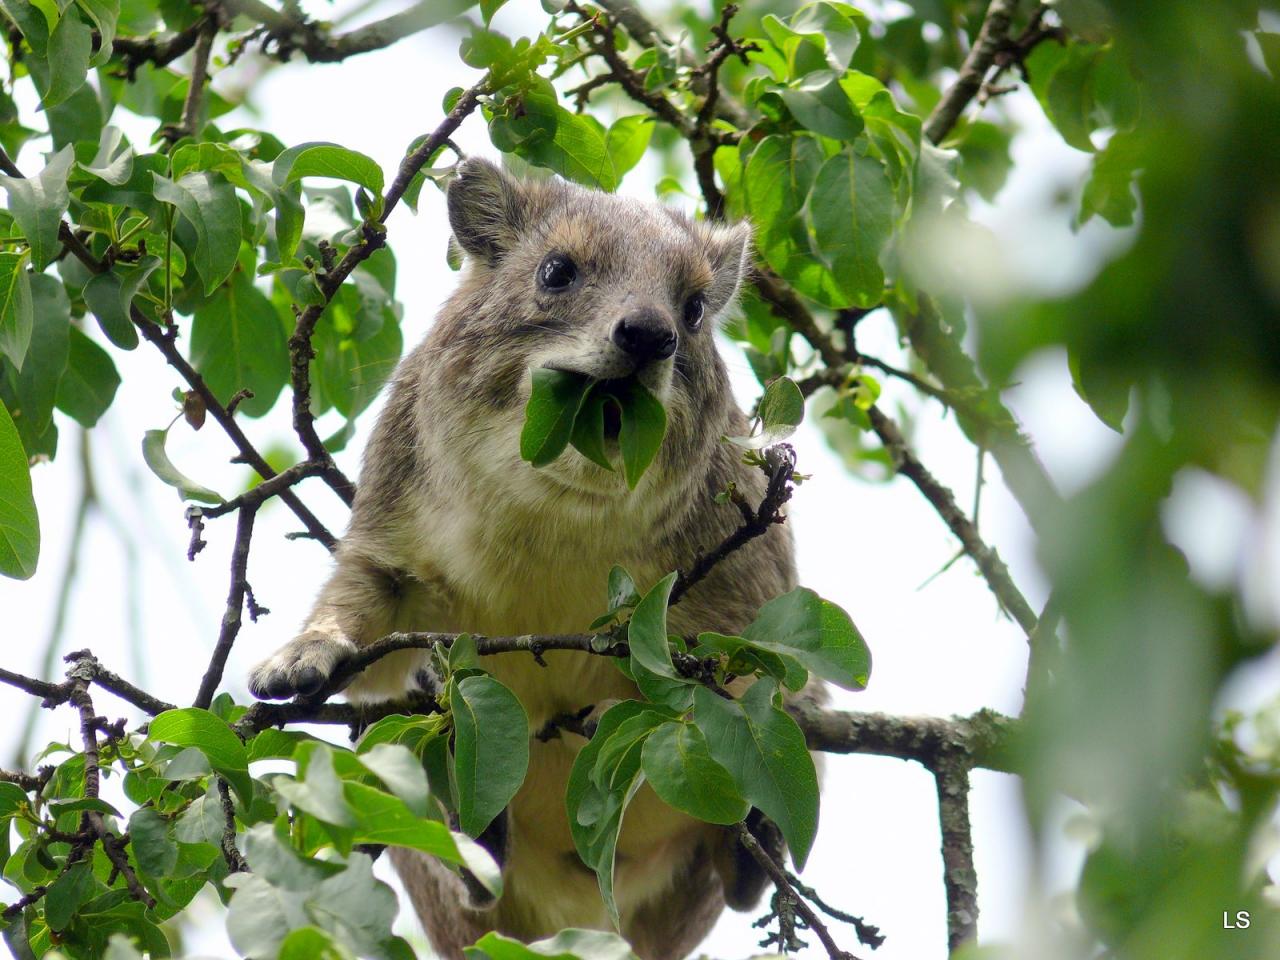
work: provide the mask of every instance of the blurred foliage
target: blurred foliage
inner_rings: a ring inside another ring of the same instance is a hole
[[[1162,960],[1273,957],[1280,939],[1275,882],[1267,873],[1280,792],[1276,707],[1245,717],[1223,700],[1233,676],[1275,646],[1276,626],[1245,607],[1239,588],[1206,589],[1165,533],[1160,512],[1181,470],[1203,468],[1261,500],[1276,493],[1280,366],[1280,10],[1272,0],[1018,2],[989,87],[935,145],[924,131],[978,37],[987,3],[969,0],[876,4],[744,2],[728,28],[741,45],[724,59],[711,109],[706,61],[724,41],[698,6],[677,3],[651,33],[627,19],[546,0],[547,30],[514,40],[490,25],[503,3],[483,1],[465,15],[458,75],[483,70],[482,122],[507,161],[613,191],[647,151],[658,160],[660,194],[682,192],[754,224],[759,265],[817,326],[749,291],[726,329],[772,394],[764,429],[799,422],[790,379],[820,378],[819,423],[853,473],[887,475],[895,461],[871,427],[881,382],[856,351],[856,326],[882,307],[912,344],[911,370],[978,444],[1014,429],[998,395],[1038,353],[1065,351],[1077,394],[1123,439],[1119,455],[1086,489],[1068,498],[1023,496],[1053,593],[1048,629],[1034,634],[1020,759],[1026,804],[1039,852],[1056,843],[1048,815],[1063,794],[1084,803],[1097,829],[1066,920],[1035,931],[1035,947],[1018,954]],[[169,0],[5,0],[9,77],[0,92],[0,145],[28,176],[7,170],[0,246],[0,573],[31,577],[40,552],[30,464],[57,456],[59,424],[97,425],[121,384],[114,358],[157,330],[177,343],[219,401],[249,420],[267,414],[285,391],[297,311],[325,302],[324,274],[379,221],[388,176],[368,157],[340,143],[283,144],[273,133],[224,123],[238,103],[221,87],[191,99],[190,57],[156,65],[162,45],[201,27],[202,5]],[[471,840],[521,783],[519,706],[458,649],[440,664],[456,714],[382,720],[353,752],[271,729],[242,740],[232,729],[244,710],[222,697],[211,711],[176,710],[104,749],[134,808],[128,815],[85,793],[84,752],[53,744],[53,777],[34,791],[0,782],[5,879],[34,901],[5,919],[5,939],[17,956],[167,956],[163,928],[208,884],[231,904],[227,927],[238,950],[256,957],[412,955],[389,928],[395,902],[356,844],[397,842],[492,875]],[[760,678],[740,702],[719,701],[675,670],[658,601],[620,575],[606,622],[633,610],[631,671],[649,702],[614,706],[575,768],[569,799],[577,844],[612,909],[613,846],[631,789],[645,777],[667,802],[713,822],[733,822],[751,803],[779,822],[800,860],[812,842],[818,803],[812,765],[777,694],[809,669],[853,688],[867,682],[862,638],[796,593],[755,636],[698,638],[721,672]],[[1127,230],[1128,245],[1079,289],[1057,299],[1008,297],[1002,265],[972,256],[993,248],[969,208],[1001,196],[1020,129],[1002,95],[1034,101],[1065,144],[1091,158],[1064,220]],[[328,445],[341,447],[402,354],[395,256],[388,247],[363,260],[325,308],[313,338],[311,410],[345,420]],[[165,454],[167,431],[200,421],[182,396],[133,429],[154,472],[186,498],[220,503],[221,495],[184,476]],[[618,938],[572,930],[534,950],[492,934],[471,949],[472,957],[626,956]],[[66,841],[91,812],[129,832],[129,859],[156,906],[134,899],[103,850]],[[260,23],[239,15],[220,25],[215,73],[267,49]],[[232,787],[233,827],[254,871],[228,878],[220,778]],[[456,764],[490,773],[480,794],[457,792]],[[745,730],[779,747],[754,756],[724,746]],[[127,112],[154,132],[135,144],[111,121]],[[450,177],[443,165],[415,176],[405,200]],[[815,616],[828,628],[816,650],[795,639]],[[284,759],[292,772],[251,777],[250,762]],[[823,337],[850,362],[834,368],[820,350]],[[358,903],[360,924],[328,922]],[[574,442],[570,417],[555,453]]]

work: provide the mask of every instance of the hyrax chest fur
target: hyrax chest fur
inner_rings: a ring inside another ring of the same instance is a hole
[[[336,553],[337,565],[299,636],[253,670],[250,687],[258,696],[281,697],[317,690],[343,657],[395,630],[466,631],[489,635],[582,633],[604,605],[608,570],[621,563],[644,588],[718,544],[740,522],[735,508],[715,503],[714,494],[732,483],[755,503],[764,493],[764,476],[745,466],[721,438],[746,431],[712,335],[749,262],[749,229],[697,223],[669,210],[555,181],[519,182],[485,161],[463,163],[447,194],[451,226],[469,264],[424,342],[402,361],[367,449],[349,528]],[[505,894],[495,903],[477,903],[454,874],[422,854],[393,850],[393,859],[437,952],[451,958],[489,929],[532,940],[569,926],[609,928],[594,876],[576,859],[564,803],[566,778],[583,738],[567,733],[545,742],[533,738],[528,778],[505,815],[481,838],[503,865]],[[745,910],[756,900],[764,883],[729,831],[676,814],[644,787],[628,808],[619,844],[615,885],[624,933],[644,960],[676,960],[697,945],[726,904]],[[572,450],[538,470],[521,460],[519,439],[533,371],[543,366],[604,379],[636,377],[664,403],[669,425],[657,458],[635,487]],[[792,545],[785,527],[779,526],[730,556],[669,612],[669,628],[681,634],[741,631],[761,604],[794,586]],[[556,715],[639,695],[608,658],[559,651],[540,666],[528,655],[487,657],[484,666],[520,697],[535,732]],[[351,684],[347,696],[356,701],[396,697],[414,685],[423,655],[406,651],[377,662]]]

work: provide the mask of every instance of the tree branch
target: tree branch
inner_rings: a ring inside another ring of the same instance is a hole
[[[932,111],[923,126],[924,135],[935,145],[940,143],[954,126],[969,103],[979,92],[1000,48],[1007,42],[1012,19],[1018,9],[1018,0],[991,0],[977,37],[960,69],[958,77]]]
[[[1009,613],[1030,638],[1038,623],[1036,615],[1010,576],[1007,568],[995,549],[987,546],[972,523],[958,505],[952,492],[937,480],[909,448],[896,423],[873,405],[867,412],[874,429],[892,458],[898,472],[908,477],[932,505],[951,531],[960,541],[963,549],[974,561],[1002,608]]]
[[[739,841],[756,862],[769,876],[779,893],[788,899],[791,908],[803,918],[807,925],[818,937],[831,960],[856,960],[853,954],[839,948],[819,916],[792,886],[786,872],[762,847],[744,823],[739,823],[736,827]]]
[[[191,49],[204,28],[207,18],[201,18],[180,32],[163,37],[140,37],[116,36],[113,41],[112,56],[121,56],[124,61],[126,79],[130,82],[134,81],[138,67],[148,62],[161,69]],[[99,35],[96,42],[102,43]]]
[[[289,339],[290,373],[293,396],[293,426],[311,460],[322,465],[322,476],[348,505],[353,503],[355,487],[336,466],[315,430],[311,401],[310,361],[315,357],[312,338],[319,319],[343,283],[360,264],[385,244],[385,231],[382,226],[418,172],[475,109],[482,94],[487,91],[487,77],[462,94],[445,118],[420,146],[403,160],[396,177],[383,199],[382,211],[377,223],[363,224],[361,240],[351,246],[338,264],[318,277],[318,285],[323,297],[322,302],[308,306],[298,313],[295,329]]]
[[[977,899],[977,876],[973,860],[973,848],[969,809],[970,780],[967,759],[961,754],[945,750],[933,770],[938,799],[942,854],[947,905],[948,945],[952,953],[965,944],[976,940],[979,911]]]
[[[336,63],[353,56],[386,48],[401,40],[461,14],[472,4],[458,0],[419,0],[406,9],[364,26],[335,36],[330,33],[328,24],[289,16],[259,0],[221,0],[228,10],[245,16],[265,26],[264,52],[282,61],[288,61],[296,50],[312,63]]]
[[[208,69],[213,40],[218,32],[219,26],[217,15],[212,12],[203,22],[196,39],[191,76],[179,123],[173,133],[171,139],[174,143],[182,136],[196,136],[202,101],[208,77]]]
[[[1029,440],[1019,429],[1016,419],[1000,399],[999,392],[988,385],[978,372],[975,362],[962,347],[955,332],[945,324],[936,307],[928,297],[921,295],[919,311],[900,318],[912,349],[923,361],[931,373],[951,395],[969,398],[964,404],[953,404],[967,435],[992,454],[1011,492],[1034,528],[1039,528],[1045,509],[1061,501],[1060,495],[1036,455]]]
[[[740,526],[714,549],[697,557],[687,572],[680,572],[673,586],[669,600],[669,607],[678,603],[689,590],[709,573],[714,566],[750,541],[766,533],[775,524],[783,522],[782,508],[792,495],[792,481],[796,462],[794,449],[787,444],[775,444],[764,452],[769,482],[766,493],[757,509],[753,513],[737,491],[732,492],[740,499],[735,500],[744,516],[744,523]]]
[[[615,26],[612,21],[589,13],[573,0],[568,0],[564,9],[581,17],[584,23],[593,23],[600,42],[589,42],[591,52],[604,60],[611,72],[610,77],[620,85],[630,98],[646,107],[659,118],[673,127],[684,137],[689,137],[694,132],[694,124],[662,94],[646,90],[643,76],[634,70],[619,53]]]
[[[88,685],[95,680],[94,669],[96,662],[91,656],[72,654],[67,658],[73,663],[68,672],[69,693],[68,698],[79,710],[84,762],[84,797],[98,798],[100,782],[100,753],[97,731],[103,720],[95,713]],[[95,810],[85,810],[82,819],[82,830],[91,830],[101,844],[104,852],[124,881],[131,896],[151,909],[157,903],[141,883],[129,861],[125,851],[126,843],[108,828],[101,813]]]
[[[230,587],[218,640],[192,706],[208,709],[223,675],[226,663],[240,628],[245,597],[249,588],[247,580],[247,566],[257,506],[241,507],[238,514],[236,536],[231,560]]]
[[[202,377],[178,350],[172,335],[150,320],[135,306],[130,304],[130,318],[142,336],[155,346],[189,386],[202,400],[208,413],[213,416],[237,448],[239,459],[254,469],[266,481],[278,475],[248,438],[228,410],[217,398]],[[286,489],[279,492],[280,497],[303,523],[310,537],[317,540],[331,551],[335,548],[337,540],[291,490]],[[64,221],[59,226],[59,239],[75,257],[94,273],[101,273],[109,269],[75,235],[70,226]]]

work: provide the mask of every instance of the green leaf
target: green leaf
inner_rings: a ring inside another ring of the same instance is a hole
[[[788,59],[794,73],[805,68],[805,56],[791,49],[799,40],[822,51],[823,65],[841,74],[848,68],[861,37],[857,17],[866,25],[866,19],[848,4],[822,1],[803,5],[786,21],[785,34],[778,32],[776,17],[766,17],[764,27],[774,41],[788,50]]]
[[[349,960],[353,956],[333,940],[330,935],[317,927],[303,926],[292,930],[280,944],[277,960]]]
[[[105,119],[105,108],[96,91],[91,84],[84,84],[64,102],[45,110],[54,149],[79,142],[92,142],[98,138]]]
[[[130,839],[130,846],[139,867],[145,872],[157,878],[166,877],[174,870],[178,859],[178,849],[172,835],[171,824],[152,807],[142,807],[133,812],[129,820],[128,831]]]
[[[760,142],[746,160],[743,183],[747,209],[758,230],[758,249],[768,264],[801,292],[828,306],[847,306],[847,299],[838,288],[827,267],[813,249],[807,224],[801,214],[815,177],[823,162],[824,154],[816,138],[806,135],[793,137],[772,135]]]
[[[1125,373],[1099,357],[1076,349],[1068,349],[1068,365],[1076,393],[1086,402],[1101,421],[1117,433],[1123,433],[1125,419],[1128,414],[1134,383]]]
[[[70,317],[70,306],[63,284],[54,276],[38,274],[31,277],[33,311],[36,320],[22,369],[12,379],[22,413],[15,423],[24,438],[24,446],[32,450],[33,446],[26,438],[37,438],[50,427],[59,382],[68,363]]]
[[[606,407],[613,406],[618,413],[620,425],[617,445],[623,461],[624,473],[629,489],[634,489],[658,453],[666,431],[666,413],[660,401],[635,378],[619,381],[599,381],[590,383],[587,394],[575,414],[570,440],[576,449],[591,461],[608,470],[613,470],[606,451],[604,429]]]
[[[819,797],[816,772],[801,730],[790,716],[774,703],[775,681],[758,679],[738,701],[725,700],[701,685],[694,689],[694,722],[704,734],[712,756],[730,772],[742,796],[777,824],[788,844],[797,869],[802,869],[816,836]]]
[[[295,757],[305,761],[305,774],[300,781],[281,776],[272,783],[275,791],[292,805],[331,825],[350,828],[356,825],[356,818],[344,794],[344,784],[335,771],[332,749],[324,743],[310,742],[301,746]]]
[[[69,331],[69,347],[67,368],[57,386],[56,408],[72,417],[84,427],[93,427],[110,406],[121,381],[113,361],[108,353],[76,327],[72,326]]]
[[[608,577],[608,586],[609,608],[611,612],[627,607],[633,607],[640,602],[640,596],[634,580],[627,570],[619,565],[614,565],[610,570]]]
[[[68,146],[55,153],[41,173],[33,178],[0,176],[0,183],[9,194],[8,208],[30,246],[32,265],[37,272],[42,271],[62,249],[58,237],[60,221],[68,209],[70,198],[66,180],[75,157],[72,148]]]
[[[825,163],[816,176],[808,204],[808,213],[813,226],[817,248],[828,265],[839,288],[852,304],[865,308],[879,304],[884,296],[884,276],[879,257],[893,230],[896,209],[892,185],[883,165],[877,159],[846,149]]]
[[[272,166],[272,180],[281,187],[305,177],[319,177],[340,179],[364,186],[376,199],[376,205],[380,208],[384,183],[383,174],[378,164],[366,155],[335,144],[323,142],[309,142],[287,149],[276,158]]]
[[[989,202],[993,202],[1006,182],[1013,163],[1010,151],[1012,131],[988,122],[972,122],[963,128],[957,147],[961,159],[960,180],[964,186],[974,189]]]
[[[781,97],[788,110],[800,124],[810,131],[835,139],[850,142],[857,138],[865,126],[863,119],[840,83],[840,75],[830,71],[821,71],[808,76],[800,84],[781,90]]]
[[[276,956],[290,930],[301,927],[319,926],[352,955],[387,960],[404,960],[413,954],[403,941],[388,934],[397,911],[397,900],[391,888],[373,877],[371,859],[363,853],[354,853],[345,859],[326,863],[301,857],[289,847],[287,836],[278,837],[272,824],[258,824],[245,833],[246,856],[253,872],[230,875],[223,883],[234,890],[227,919],[227,933],[240,955],[265,958]]]
[[[720,654],[726,657],[724,669],[739,676],[746,676],[757,673],[777,679],[791,689],[797,690],[803,687],[808,678],[808,672],[790,657],[784,657],[763,649],[741,637],[731,636],[709,632],[704,632],[697,635],[697,644],[689,653],[701,657]]]
[[[520,438],[521,457],[537,468],[552,462],[563,452],[570,440],[575,418],[593,381],[587,376],[565,371],[539,368],[532,371],[532,388],[525,412],[525,419]]]
[[[480,0],[479,4],[483,20],[487,27],[495,13],[505,4],[506,0]]]
[[[779,654],[793,657],[807,668],[825,679],[851,690],[865,690],[871,669],[870,651],[848,614],[841,608],[806,588],[799,588],[763,604],[755,620],[743,631],[743,637],[754,645]]]
[[[254,395],[241,401],[238,411],[252,417],[262,416],[270,410],[288,379],[289,359],[285,335],[275,308],[265,294],[256,288],[246,271],[235,268],[228,282],[218,287],[209,298],[196,309],[192,325],[190,350],[192,363],[204,377],[216,396],[225,404],[241,389],[250,389]]]
[[[0,252],[0,350],[20,371],[31,339],[33,324],[33,311],[29,276],[25,267],[25,255],[8,252]]]
[[[244,745],[227,723],[206,710],[193,707],[172,710],[161,713],[149,723],[149,739],[200,749],[209,760],[214,770],[226,779],[246,806],[253,800],[253,787],[247,771],[247,757]]]
[[[251,189],[270,201],[275,210],[274,232],[277,246],[277,255],[281,262],[287,262],[295,255],[301,236],[304,220],[304,214],[301,202],[301,185],[297,183],[283,186],[276,184],[272,177],[272,169],[270,164],[255,161],[243,160],[241,173]]]
[[[39,523],[32,491],[27,457],[17,431],[7,409],[0,403],[0,574],[17,579],[28,579],[35,573],[40,545]]]
[[[0,781],[0,820],[4,820],[17,814],[24,806],[30,804],[26,792],[17,785],[6,781]],[[7,829],[1,825],[0,829]]]
[[[119,128],[110,125],[103,128],[97,152],[90,163],[80,165],[85,171],[114,186],[121,186],[127,183],[132,176],[134,153],[124,134]]]
[[[661,402],[638,380],[613,381],[612,392],[618,399],[621,412],[621,423],[618,441],[628,487],[634,490],[642,477],[657,455],[666,432],[667,416]]]
[[[134,267],[115,266],[112,270],[92,276],[84,288],[83,294],[86,304],[97,320],[103,332],[114,345],[126,350],[134,349],[139,344],[139,336],[131,317],[131,309],[134,300],[151,275],[163,263],[159,257],[150,255],[142,258]]]
[[[80,906],[86,902],[95,892],[95,883],[92,870],[88,861],[81,861],[72,866],[54,881],[45,896],[44,910],[44,918],[50,929],[60,931],[65,929]]]
[[[689,681],[678,673],[672,660],[666,625],[666,615],[669,596],[678,574],[673,572],[665,577],[646,593],[637,605],[628,624],[629,663],[641,692],[652,702],[665,704],[681,709],[688,708],[692,695]]]
[[[371,786],[349,780],[342,783],[343,791],[349,809],[355,818],[354,842],[380,843],[414,849],[466,867],[494,896],[502,894],[501,872],[491,856],[479,845],[463,834],[451,832],[445,824],[414,813],[403,800]]]
[[[1094,70],[1099,58],[1099,49],[1089,44],[1073,43],[1068,47],[1066,56],[1050,77],[1045,93],[1044,106],[1052,122],[1069,145],[1083,151],[1093,152],[1095,148],[1090,135],[1097,125],[1094,116],[1096,105],[1094,90]]]
[[[737,823],[746,817],[751,807],[740,794],[729,771],[712,757],[703,734],[694,724],[679,721],[664,724],[647,737],[642,751],[642,768],[646,779],[661,799],[669,805],[704,821],[723,824]]]
[[[377,777],[418,816],[426,817],[429,811],[427,778],[421,762],[417,756],[405,746],[388,743],[377,743],[358,755],[359,762]]]
[[[222,806],[220,793],[215,783],[210,783],[205,796],[197,797],[177,819],[174,828],[174,836],[177,841],[186,844],[208,844],[216,847],[221,841],[225,826],[225,816]]]
[[[524,781],[529,761],[529,734],[527,714],[518,699],[504,686],[486,674],[450,682],[449,697],[454,727],[454,780],[457,786],[459,825],[470,836],[478,836],[507,805]]]
[[[574,420],[570,442],[578,452],[601,467],[612,472],[614,468],[609,459],[605,444],[605,418],[606,408],[612,406],[620,419],[621,414],[615,399],[605,391],[597,390],[589,390],[581,408]]]
[[[547,168],[570,180],[608,191],[616,190],[620,179],[610,152],[604,127],[593,117],[569,111],[558,103],[555,92],[548,81],[539,78],[519,101],[519,107],[509,113],[494,116],[490,123],[490,137],[496,147],[505,152],[513,152],[534,165]],[[620,133],[619,147],[623,146]]]
[[[1143,139],[1138,135],[1127,132],[1118,132],[1112,136],[1104,149],[1095,154],[1089,179],[1085,182],[1078,219],[1080,224],[1086,223],[1096,214],[1115,227],[1133,226],[1138,206],[1137,197],[1134,188],[1137,174],[1143,162]]]
[[[85,84],[92,48],[92,28],[83,22],[74,7],[66,10],[49,37],[47,51],[47,62],[36,60],[37,67],[31,72],[45,110],[64,102]]]
[[[758,413],[763,430],[762,443],[766,445],[783,440],[792,435],[803,420],[805,409],[804,396],[793,380],[784,376],[776,379],[769,384],[760,402]]]
[[[606,137],[606,149],[611,160],[615,176],[619,180],[639,162],[648,147],[655,125],[652,117],[646,114],[638,114],[619,118],[609,127]]]
[[[560,931],[553,937],[526,944],[495,932],[487,933],[472,946],[463,948],[467,960],[555,960],[637,960],[626,941],[615,933],[603,931],[570,928]]]
[[[326,402],[348,419],[354,419],[370,405],[393,372],[403,350],[403,336],[394,309],[365,296],[352,286],[343,286],[318,324],[313,342],[317,353],[313,376]],[[352,336],[338,333],[339,321],[351,316]],[[370,336],[363,336],[372,326],[377,330]],[[371,321],[375,318],[382,320],[376,326]]]
[[[99,48],[88,64],[95,67],[105,64],[110,59],[120,12],[121,0],[75,0],[80,8],[92,21],[100,36]]]
[[[204,284],[204,294],[208,295],[223,282],[235,267],[241,239],[240,207],[233,187],[221,174],[202,171],[188,174],[176,182],[153,172],[155,197],[165,203],[175,206],[196,232],[195,265]]]
[[[477,645],[473,636],[468,633],[462,633],[455,638],[448,648],[447,670],[450,675],[465,670],[481,670]]]
[[[174,179],[179,179],[189,173],[201,171],[222,173],[232,183],[239,186],[245,186],[248,182],[240,183],[244,159],[240,152],[229,144],[213,142],[205,142],[193,143],[189,142],[177,148],[171,156],[169,176]]]
[[[596,874],[602,897],[615,926],[620,922],[613,890],[613,879],[616,845],[626,807],[643,780],[641,757],[645,734],[670,717],[636,701],[622,701],[609,709],[601,718],[595,735],[579,752],[570,773],[566,794],[571,832],[580,857]],[[611,764],[603,771],[597,771],[597,762],[616,734],[628,723],[632,729],[613,745]]]
[[[184,475],[171,462],[165,450],[168,428],[145,431],[142,447],[144,461],[156,476],[167,484],[176,488],[181,499],[213,504],[220,504],[226,501],[218,493],[197,483]]]

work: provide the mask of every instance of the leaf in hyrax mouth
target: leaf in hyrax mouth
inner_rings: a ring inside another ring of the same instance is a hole
[[[636,379],[598,380],[573,372],[541,368],[533,371],[533,383],[521,436],[521,456],[537,468],[555,461],[570,443],[588,459],[605,469],[614,470],[607,453],[606,442],[614,416],[617,422],[617,441],[628,488],[634,489],[655,458],[665,435],[667,419],[662,403]]]

